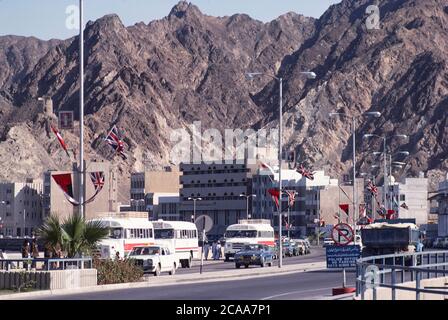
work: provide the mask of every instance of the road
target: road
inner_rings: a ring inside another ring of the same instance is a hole
[[[330,296],[332,287],[340,287],[342,283],[342,275],[340,271],[322,270],[320,271],[312,271],[291,273],[274,276],[268,276],[260,278],[226,279],[211,282],[181,283],[151,287],[126,289],[55,296],[39,296],[38,299],[49,300],[57,300],[61,299],[72,300],[100,300],[104,299],[111,300],[191,300],[273,300],[278,299],[289,300],[321,298],[325,296]],[[318,262],[324,260],[325,252],[322,248],[315,248],[312,254],[305,256],[293,257],[284,259],[285,264]],[[204,272],[224,270],[231,270],[235,265],[231,262],[209,262],[204,268]],[[355,285],[355,272],[347,272],[347,283],[350,287]],[[199,265],[189,269],[179,269],[178,273],[185,273],[198,272]],[[272,266],[273,273],[278,269]]]
[[[334,287],[340,287],[342,282],[342,276],[340,271],[336,272],[325,270],[320,271],[313,271],[250,279],[233,280],[187,284],[181,284],[143,288],[125,289],[69,295],[47,296],[39,296],[38,299],[47,300],[157,300],[272,300],[278,299],[285,300],[309,299],[318,298],[331,295],[331,289]],[[354,285],[355,275],[353,272],[347,272],[347,283],[349,286]]]
[[[310,263],[314,262],[325,261],[325,248],[319,247],[313,247],[311,253],[307,255],[300,256],[294,257],[285,257],[283,260],[283,265],[286,265],[302,263]],[[216,261],[210,260],[204,262],[203,273],[220,271],[229,270],[235,269],[235,265],[232,259],[230,262]],[[188,269],[179,268],[177,271],[178,274],[199,273],[200,260],[195,260],[192,268]],[[275,260],[273,265],[278,267],[278,260]]]

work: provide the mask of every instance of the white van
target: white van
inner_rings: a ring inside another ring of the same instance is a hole
[[[239,224],[234,224],[227,227],[225,234],[225,242],[224,251],[225,261],[229,261],[244,245],[251,244],[263,244],[271,247],[275,247],[274,230],[270,223],[270,220],[260,219],[250,219],[248,220],[239,220]]]

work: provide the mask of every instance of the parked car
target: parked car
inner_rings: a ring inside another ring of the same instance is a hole
[[[247,245],[243,246],[241,250],[235,253],[234,259],[236,268],[240,268],[243,264],[246,269],[251,265],[258,265],[262,267],[268,266],[272,266],[274,257],[273,249],[265,245],[261,245],[257,244],[258,245]]]
[[[309,248],[304,240],[298,239],[300,240],[294,240],[297,248],[298,250],[298,254],[300,255],[304,255],[309,253]]]
[[[171,275],[174,275],[179,265],[179,261],[176,257],[175,253],[170,251],[169,248],[161,246],[140,246],[138,247],[134,247],[128,256],[130,259],[134,259],[137,265],[142,267],[144,272],[148,272],[152,273],[156,276],[159,276],[163,272],[167,272]]]
[[[295,243],[296,242],[287,241],[283,243],[283,247],[285,248],[285,255],[289,257],[295,256],[298,255],[298,249]]]
[[[323,246],[325,247],[329,246],[334,245],[334,240],[331,238],[325,238],[324,241]]]

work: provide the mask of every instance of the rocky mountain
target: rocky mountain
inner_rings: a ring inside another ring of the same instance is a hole
[[[222,130],[226,128],[248,128],[265,116],[264,110],[252,102],[249,88],[258,91],[270,80],[262,79],[253,83],[247,82],[244,75],[249,70],[276,72],[285,56],[293,53],[313,34],[315,20],[293,13],[287,13],[269,23],[263,23],[241,14],[219,18],[203,15],[197,7],[186,2],[179,2],[165,18],[145,24],[141,23],[126,28],[117,15],[109,15],[87,24],[85,32],[85,53],[86,57],[85,94],[86,153],[88,158],[110,158],[110,152],[103,140],[108,129],[115,124],[122,130],[130,156],[125,163],[117,157],[114,161],[125,179],[133,170],[142,170],[144,164],[159,167],[168,164],[171,147],[170,130],[187,127],[198,120],[207,126]],[[0,177],[11,179],[17,172],[23,172],[23,159],[36,153],[31,146],[38,145],[47,150],[47,159],[26,171],[38,174],[54,160],[61,167],[70,168],[70,161],[59,149],[47,123],[53,119],[47,119],[36,111],[37,98],[44,95],[51,96],[56,110],[73,110],[78,113],[78,37],[59,42],[51,48],[36,64],[34,68],[6,89],[10,96],[9,103],[15,107],[14,111],[2,118],[4,143],[0,143],[0,149],[11,152],[7,147],[13,145],[20,149],[13,153],[7,169],[0,171]],[[17,144],[10,129],[25,122],[28,129],[23,126],[18,129],[33,132],[28,145]],[[69,145],[76,146],[77,130],[64,133]]]
[[[329,8],[318,21],[290,12],[266,24],[242,14],[225,17],[206,16],[194,5],[182,1],[163,19],[125,27],[117,15],[109,15],[87,24],[85,32],[85,60],[86,157],[111,159],[109,150],[103,140],[108,129],[115,123],[123,132],[129,160],[112,159],[122,174],[121,193],[126,196],[129,172],[148,166],[158,168],[169,163],[171,146],[170,133],[176,128],[188,128],[195,121],[201,121],[203,129],[268,128],[278,125],[278,85],[267,76],[248,83],[244,76],[247,71],[270,72],[284,78],[285,113],[284,117],[286,146],[299,152],[300,160],[316,168],[324,168],[335,175],[345,172],[352,167],[351,156],[350,121],[342,119],[329,120],[328,113],[336,111],[358,116],[357,139],[358,169],[366,172],[369,164],[379,160],[368,155],[367,149],[380,151],[380,140],[362,141],[363,133],[410,135],[409,141],[391,140],[391,151],[406,150],[412,152],[403,173],[415,174],[427,170],[435,174],[448,170],[448,134],[447,130],[448,80],[447,64],[448,42],[447,24],[448,6],[443,0],[385,0],[377,3],[380,11],[380,29],[368,30],[366,8],[377,2],[365,0],[345,0]],[[37,177],[47,168],[70,168],[70,161],[59,148],[49,128],[49,123],[56,120],[39,113],[36,98],[45,95],[51,96],[56,110],[78,110],[78,38],[34,44],[36,39],[23,38],[12,56],[3,36],[0,40],[0,122],[0,152],[4,165],[0,170],[0,179],[22,179],[29,175]],[[69,145],[76,148],[78,131],[63,133]],[[312,70],[319,76],[314,81],[299,77],[302,70]],[[360,117],[365,111],[381,111],[380,119],[369,119]]]

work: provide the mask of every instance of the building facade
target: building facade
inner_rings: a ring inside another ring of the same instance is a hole
[[[181,163],[180,168],[182,175],[180,178],[181,189],[180,190],[180,206],[179,211],[181,220],[186,221],[193,221],[195,217],[202,215],[208,215],[212,219],[214,224],[212,229],[207,234],[214,236],[222,236],[228,225],[237,223],[239,219],[246,218],[246,198],[239,195],[246,195],[251,194],[252,179],[252,168],[244,161],[239,161],[235,160],[232,162],[207,164],[203,163],[199,164]],[[201,200],[189,200],[189,198],[201,198]]]
[[[282,169],[282,188],[285,190],[295,191],[296,193],[294,204],[289,208],[288,199],[284,194],[282,201],[282,212],[284,216],[283,235],[287,234],[286,224],[290,225],[289,231],[290,237],[297,237],[306,236],[316,232],[316,228],[320,225],[320,221],[327,226],[338,222],[334,215],[338,213],[340,203],[348,203],[350,215],[353,212],[352,197],[352,186],[342,186],[339,188],[337,180],[325,175],[323,171],[315,171],[313,180],[306,179],[295,170]],[[278,188],[278,174],[272,175],[265,171],[254,175],[252,185],[253,192],[257,196],[252,200],[253,206],[252,218],[261,219],[269,219],[274,227],[274,230],[278,230],[278,214],[277,207],[268,190],[272,188]],[[363,186],[362,181],[358,181],[358,203],[363,203]],[[341,221],[346,222],[348,217],[341,212]],[[353,219],[351,215],[348,221],[352,223]]]
[[[181,220],[179,212],[180,204],[179,193],[149,193],[147,196],[148,210],[149,220],[156,220],[160,219],[173,221],[177,221]]]
[[[32,236],[37,228],[41,225],[44,218],[42,207],[42,201],[43,185],[41,180],[29,180],[24,183],[0,183],[0,236],[7,237],[15,237]]]
[[[438,237],[448,237],[448,175],[447,173],[446,180],[439,183],[437,194],[432,197],[437,201],[438,205]]]
[[[179,194],[180,187],[179,182],[180,173],[177,167],[167,167],[162,171],[149,171],[133,173],[131,174],[130,205],[132,211],[148,211],[151,205],[151,198],[150,194],[162,193]]]
[[[423,177],[417,178],[405,178],[400,182],[394,182],[392,186],[390,186],[391,196],[389,196],[389,207],[393,209],[397,213],[399,218],[412,218],[416,219],[417,226],[418,225],[428,224],[429,207],[428,194],[428,179]]]

